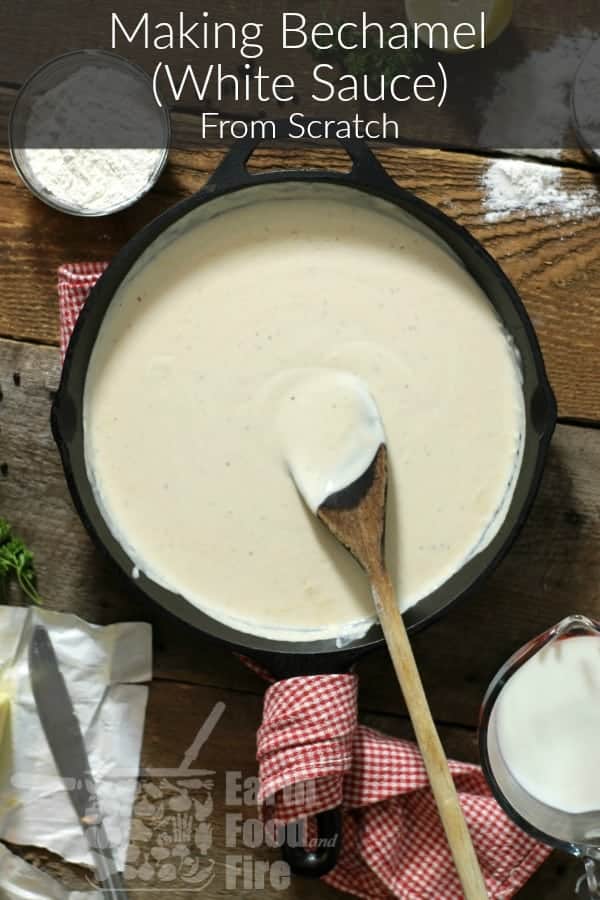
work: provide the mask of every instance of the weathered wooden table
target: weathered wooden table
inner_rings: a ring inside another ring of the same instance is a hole
[[[95,623],[143,619],[153,623],[155,638],[155,677],[151,686],[142,765],[175,769],[217,700],[226,703],[226,710],[194,765],[215,771],[208,857],[215,859],[214,880],[201,891],[205,898],[240,896],[333,898],[337,893],[324,885],[297,881],[282,891],[268,882],[231,885],[233,856],[274,860],[276,853],[265,848],[247,849],[225,816],[241,811],[232,794],[225,794],[225,772],[255,774],[255,732],[260,720],[264,684],[231,655],[169,619],[128,591],[127,586],[93,547],[72,506],[49,428],[50,402],[59,377],[56,267],[64,261],[108,259],[151,217],[199,187],[218,162],[222,151],[207,149],[200,153],[173,152],[167,171],[152,194],[130,211],[105,220],[69,219],[33,199],[19,181],[5,152],[0,160],[0,511],[35,550],[41,588],[50,609],[74,612]],[[376,152],[398,181],[469,227],[503,266],[520,291],[538,333],[557,400],[560,418],[539,495],[530,517],[513,550],[485,586],[414,640],[415,651],[448,754],[475,761],[478,708],[487,685],[500,664],[521,644],[572,611],[600,617],[600,371],[600,230],[594,218],[512,217],[495,225],[484,222],[479,181],[487,162],[482,156],[434,151],[405,151],[385,146]],[[396,735],[410,736],[410,727],[386,652],[374,654],[360,665],[362,721]],[[519,895],[522,900],[565,900],[573,895],[578,866],[555,854]],[[265,148],[252,161],[259,168],[297,166],[344,167],[342,152],[306,147],[285,153]],[[134,896],[188,898],[191,885],[181,880],[162,884],[157,877],[157,860],[147,859]],[[564,183],[571,188],[596,186],[594,175],[576,153],[563,168]],[[75,886],[83,875],[37,850],[19,851]],[[241,809],[248,819],[256,815],[251,803]]]

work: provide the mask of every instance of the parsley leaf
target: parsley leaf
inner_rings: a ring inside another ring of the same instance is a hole
[[[19,538],[14,536],[11,527],[4,519],[0,518],[0,595],[5,599],[8,586],[11,580],[15,580],[24,595],[33,603],[41,605],[43,601],[37,590],[33,554]]]

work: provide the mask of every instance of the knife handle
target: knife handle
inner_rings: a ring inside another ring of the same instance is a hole
[[[116,872],[111,874],[107,880],[100,881],[99,886],[104,896],[110,900],[126,900],[127,896],[123,879],[120,873]]]
[[[100,820],[94,824],[82,823],[93,858],[100,889],[107,900],[127,900],[127,893],[122,875],[117,871],[113,853],[108,841],[107,835],[104,826]]]

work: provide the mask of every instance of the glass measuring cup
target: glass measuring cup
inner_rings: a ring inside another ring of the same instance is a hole
[[[568,812],[543,802],[525,789],[510,769],[502,753],[499,732],[499,700],[508,683],[526,663],[543,650],[575,637],[583,637],[596,641],[600,655],[600,623],[579,615],[568,617],[518,650],[504,665],[495,676],[486,693],[480,714],[479,743],[483,771],[498,802],[513,821],[526,832],[536,839],[584,860],[586,874],[579,880],[577,890],[586,884],[589,898],[600,898],[600,875],[596,871],[596,864],[600,859],[600,809],[582,812]],[[598,771],[600,776],[600,741],[597,745],[599,757]],[[531,702],[533,711],[536,697],[532,697]]]

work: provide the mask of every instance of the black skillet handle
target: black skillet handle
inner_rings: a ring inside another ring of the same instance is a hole
[[[370,149],[366,141],[356,138],[337,138],[339,144],[345,149],[352,161],[353,165],[349,173],[334,172],[337,181],[345,181],[351,185],[361,185],[373,188],[389,189],[396,186],[394,181]],[[207,183],[206,190],[224,190],[251,184],[261,178],[249,173],[246,166],[252,154],[263,141],[261,137],[255,136],[236,140]],[[290,140],[288,120],[281,120],[276,123],[277,136],[278,140]],[[310,171],[316,177],[326,177],[327,173],[323,170],[308,170],[302,169],[302,173]]]
[[[282,857],[288,864],[292,873],[305,878],[319,878],[325,875],[333,869],[337,863],[341,849],[342,835],[342,818],[341,807],[333,809],[316,814],[317,835],[315,848],[308,849],[290,845],[286,840],[282,847]]]
[[[317,835],[316,847],[308,849],[291,845],[285,840],[282,846],[282,857],[288,864],[293,874],[307,878],[320,878],[334,868],[338,861],[342,845],[342,815],[341,806],[316,815]],[[345,650],[337,651],[334,658],[326,653],[314,655],[278,654],[266,652],[253,653],[253,658],[278,680],[301,676],[349,672],[360,659],[369,653],[372,648],[368,646]],[[297,833],[297,828],[291,828],[287,833]]]
[[[553,391],[546,379],[539,382],[530,400],[529,412],[532,424],[541,440],[549,441],[552,435],[556,425],[557,415],[557,406]]]

